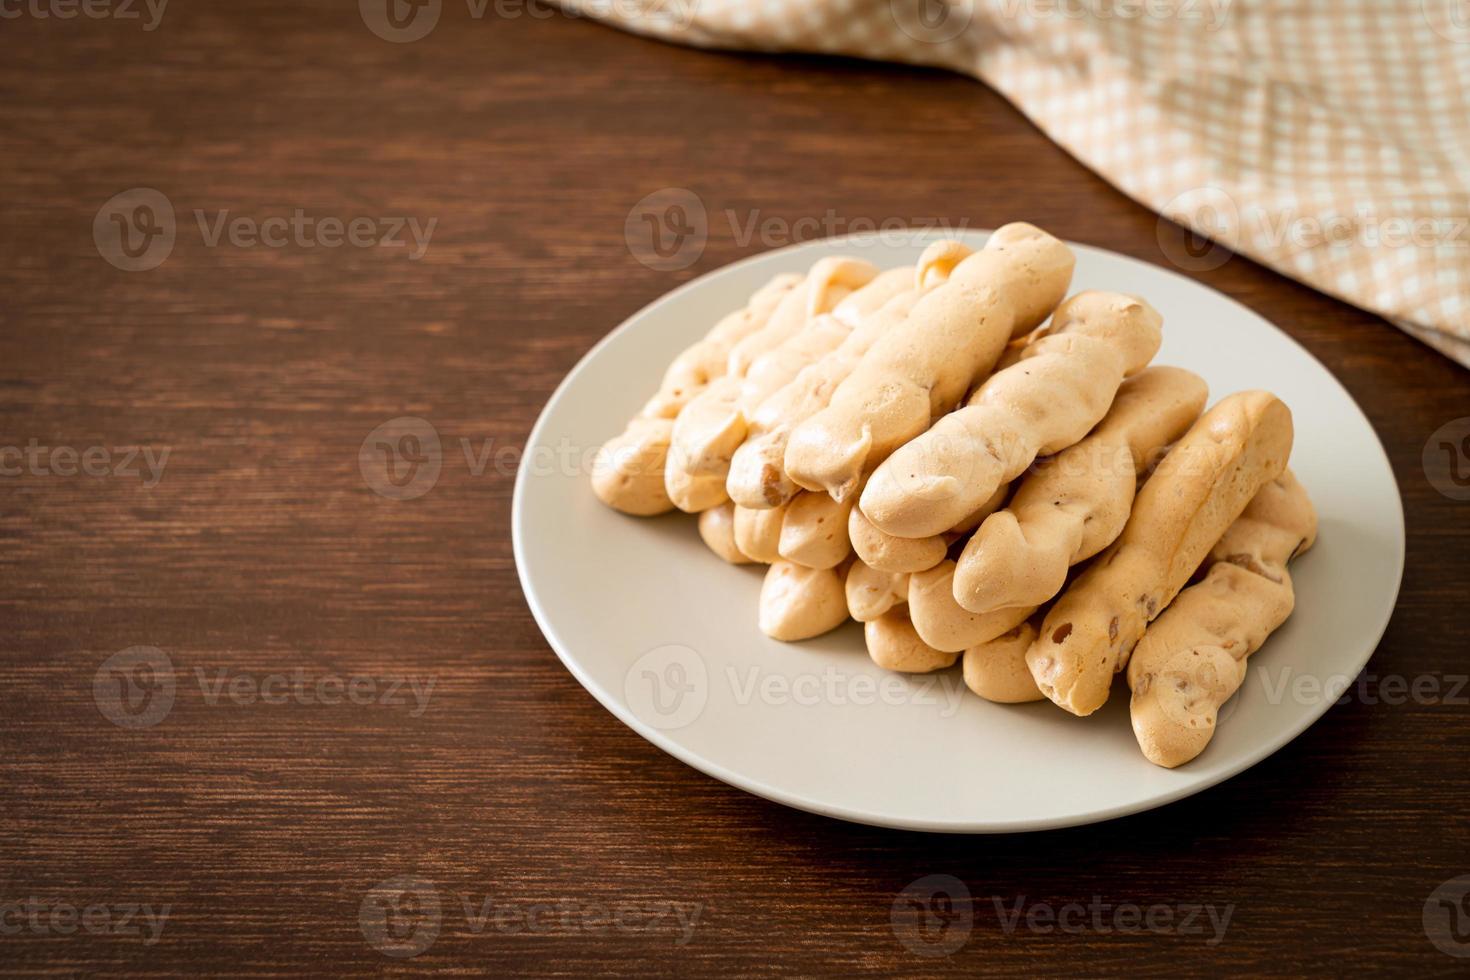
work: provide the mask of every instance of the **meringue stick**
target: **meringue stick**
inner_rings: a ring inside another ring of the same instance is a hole
[[[780,274],[751,296],[746,308],[726,316],[702,339],[680,353],[666,370],[658,392],[650,399],[640,414],[651,417],[674,418],[692,398],[711,382],[726,373],[730,354],[737,344],[762,330],[781,301],[799,287],[805,278],[799,274]]]
[[[747,412],[794,377],[802,367],[834,348],[850,333],[849,323],[858,319],[865,304],[855,301],[843,317],[826,315],[861,292],[879,273],[873,264],[854,258],[828,257],[815,264],[802,289],[782,301],[764,329],[740,342],[732,351],[725,376],[707,386],[686,405],[675,420],[665,476],[666,491],[676,507],[691,513],[710,508],[726,498],[725,483],[731,456],[745,438]],[[895,293],[891,278],[881,283],[875,306]]]
[[[621,433],[606,442],[595,458],[592,476],[593,491],[605,504],[631,515],[652,516],[674,508],[663,485],[663,473],[671,437],[673,420],[685,405],[712,381],[725,373],[729,356],[736,344],[765,326],[779,302],[796,288],[803,278],[796,275],[780,275],[756,292],[745,308],[723,317],[705,337],[679,354],[666,371],[659,389]]]
[[[838,348],[804,369],[789,383],[765,399],[750,416],[746,441],[734,452],[726,485],[729,496],[742,506],[754,508],[771,507],[790,501],[800,488],[785,473],[784,458],[791,430],[826,406],[834,391],[851,373],[881,335],[903,321],[912,307],[924,293],[947,280],[955,265],[973,252],[959,242],[947,240],[928,245],[914,270],[908,289],[892,298],[864,322],[857,324]],[[890,273],[885,273],[872,283],[873,288]]]
[[[782,527],[786,514],[786,507],[762,510],[755,510],[735,506],[733,518],[734,540],[739,551],[754,561],[767,564],[771,564],[782,559],[779,550]]]
[[[958,525],[943,534],[920,538],[903,538],[887,534],[874,526],[858,507],[851,508],[848,519],[848,534],[854,550],[864,562],[879,570],[889,572],[917,572],[932,568],[944,559],[953,540],[974,530],[1004,503],[1010,488],[1008,484],[999,488],[981,506]]]
[[[954,597],[963,608],[979,614],[1010,606],[1037,606],[1055,596],[1063,587],[1070,567],[1100,552],[1121,533],[1131,510],[1139,475],[1152,454],[1181,437],[1200,414],[1208,397],[1207,385],[1197,374],[1176,367],[1151,367],[1123,382],[1105,418],[1086,438],[1046,461],[1023,478],[1009,506],[986,517],[959,557],[954,578]]]
[[[845,591],[849,615],[856,621],[865,623],[880,617],[896,606],[906,602],[908,590],[908,574],[877,571],[859,560],[854,560],[849,569],[845,581]]]
[[[913,267],[902,267],[880,272],[868,262],[848,258],[833,269],[834,275],[841,275],[841,287],[852,290],[827,313],[819,311],[806,328],[752,362],[740,387],[739,406],[748,426],[750,415],[770,396],[794,380],[800,372],[839,348],[856,328],[875,316],[891,301],[910,290],[914,275]]]
[[[896,451],[871,475],[858,506],[878,529],[902,537],[927,537],[954,525],[1004,484],[1021,475],[1039,455],[1053,454],[1081,440],[1105,415],[1124,378],[1145,368],[1161,344],[1161,317],[1146,301],[1121,294],[1090,291],[1071,297],[1057,309],[1047,333],[1027,346],[1016,364],[992,375],[970,396],[967,406],[939,420],[927,431]]]
[[[942,651],[956,653],[1001,635],[1023,622],[1035,611],[1034,607],[1019,607],[1005,608],[982,614],[971,613],[956,602],[953,593],[954,561],[945,559],[931,569],[913,573],[909,578],[908,607],[910,619],[917,633],[927,645]]]
[[[922,538],[901,538],[879,531],[866,517],[858,507],[852,507],[849,513],[848,524],[849,539],[859,559],[877,570],[892,573],[912,573],[932,568],[946,557],[949,545],[941,534]]]
[[[736,543],[734,533],[734,506],[728,502],[723,504],[700,513],[697,524],[700,537],[712,551],[727,562],[733,564],[747,564],[753,560],[741,552]]]
[[[1207,747],[1215,731],[1218,710],[1245,680],[1248,658],[1288,617],[1294,608],[1294,591],[1286,564],[1314,544],[1317,526],[1316,513],[1304,489],[1289,470],[1278,479],[1265,485],[1211,551],[1204,579],[1182,591],[1170,606],[1150,625],[1134,651],[1128,667],[1132,726],[1145,757],[1159,766],[1173,768],[1194,759]]]
[[[1038,634],[1041,618],[1039,613],[1006,633],[966,649],[963,655],[963,675],[966,686],[974,693],[991,702],[1013,704],[1045,700],[1045,696],[1038,688],[1025,662],[1025,653]]]
[[[609,439],[598,451],[593,461],[591,479],[594,493],[603,503],[623,513],[635,516],[655,516],[675,509],[665,488],[664,472],[673,429],[673,419],[639,416],[629,421],[622,433]]]
[[[815,637],[835,628],[848,618],[842,571],[835,569],[812,569],[779,559],[768,570],[760,591],[758,625],[764,634],[780,641],[796,641]]]
[[[782,298],[762,329],[744,338],[731,349],[723,376],[743,379],[756,361],[794,336],[820,313],[831,311],[853,290],[872,277],[876,271],[870,264],[857,259],[838,256],[818,260],[792,291]]]
[[[901,605],[864,624],[865,643],[871,659],[879,666],[889,670],[908,673],[925,673],[950,667],[958,659],[959,653],[941,651],[927,645],[918,634],[909,618],[909,609]]]
[[[949,545],[963,534],[974,530],[984,518],[1004,501],[1004,486],[978,511],[949,532],[926,539],[902,539],[885,535],[870,526],[861,516],[852,497],[841,503],[824,493],[801,491],[789,503],[782,526],[779,549],[782,557],[810,567],[832,567],[848,557],[856,544],[852,529],[863,535],[868,551],[875,556],[874,567],[886,571],[919,571],[933,566],[943,559]]]
[[[1204,414],[1175,445],[1140,489],[1122,535],[1063,591],[1045,618],[1040,633],[1025,655],[1036,684],[1054,703],[1077,715],[1089,715],[1107,700],[1114,672],[1123,668],[1148,624],[1172,601],[1215,544],[1262,486],[1282,475],[1290,452],[1293,432],[1290,410],[1275,396],[1260,390],[1229,395]]]
[[[853,507],[853,500],[838,504],[829,495],[805,492],[797,495],[787,507],[781,526],[778,548],[781,558],[813,568],[833,568],[848,557],[852,550],[848,535],[848,513]]]
[[[1031,225],[1017,222],[995,231],[982,250],[959,262],[946,281],[919,298],[903,322],[884,332],[833,394],[829,404],[793,429],[785,453],[785,469],[792,481],[805,489],[826,491],[839,501],[856,492],[863,478],[897,448],[925,431],[934,419],[954,409],[975,378],[990,373],[1008,340],[1039,325],[1061,300],[1070,281],[1075,258],[1063,243]],[[935,530],[953,526],[970,506]]]

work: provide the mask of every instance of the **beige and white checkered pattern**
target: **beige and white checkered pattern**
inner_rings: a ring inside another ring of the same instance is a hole
[[[1425,342],[1470,367],[1470,0],[562,0],[565,6],[639,32],[697,46],[828,53],[940,66],[974,75],[1004,94],[1056,142],[1131,197],[1210,238],[1320,290],[1384,316]],[[1160,236],[1179,265],[1197,269],[1221,264],[1229,254],[1201,239],[1202,249],[1178,250],[1177,236]]]

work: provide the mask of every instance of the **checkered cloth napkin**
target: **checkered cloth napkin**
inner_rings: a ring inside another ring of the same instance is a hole
[[[1159,235],[1166,256],[1189,270],[1211,269],[1238,251],[1306,284],[1380,315],[1461,363],[1470,366],[1470,0],[561,0],[567,9],[665,40],[714,48],[817,52],[937,66],[971,74],[1000,91],[1061,146],[1125,193],[1194,232],[1182,246],[1177,233]]]

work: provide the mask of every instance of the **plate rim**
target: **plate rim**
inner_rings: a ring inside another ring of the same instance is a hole
[[[678,744],[663,732],[647,724],[610,692],[602,690],[568,652],[528,579],[522,523],[530,470],[521,466],[514,482],[511,513],[511,538],[518,583],[538,628],[564,667],[599,704],[640,737],[692,769],[751,794],[794,809],[865,826],[930,833],[993,834],[1043,831],[1095,824],[1159,808],[1213,788],[1268,759],[1325,716],[1336,701],[1328,698],[1302,712],[1300,721],[1260,749],[1246,753],[1243,760],[1200,780],[1146,799],[1059,817],[1000,821],[890,819],[881,814],[816,801],[770,786],[758,779],[737,773]],[[552,409],[601,351],[648,314],[713,279],[775,255],[841,244],[884,245],[884,239],[906,235],[910,243],[945,238],[986,240],[995,229],[967,228],[940,232],[932,229],[842,235],[811,239],[749,255],[710,270],[670,290],[630,314],[584,353],[550,393],[527,437],[525,453],[539,443]],[[1396,566],[1389,612],[1352,674],[1355,679],[1374,656],[1396,613],[1405,568],[1407,541],[1402,493],[1389,456],[1373,420],[1334,373],[1293,336],[1236,298],[1179,271],[1107,248],[1063,239],[1070,249],[1146,265],[1154,271],[1212,293],[1243,314],[1262,321],[1315,363],[1363,417],[1378,451],[1376,461],[1388,478],[1397,508]]]

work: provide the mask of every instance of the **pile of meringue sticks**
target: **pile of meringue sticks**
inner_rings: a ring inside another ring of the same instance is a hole
[[[962,657],[965,684],[980,697],[1006,704],[1048,699],[1074,715],[1089,715],[1107,701],[1116,673],[1126,671],[1133,728],[1145,757],[1160,766],[1177,767],[1201,754],[1214,733],[1218,709],[1243,684],[1248,658],[1287,617],[1295,604],[1287,563],[1315,541],[1316,512],[1287,465],[1294,435],[1290,410],[1263,390],[1232,393],[1205,411],[1208,387],[1198,375],[1177,366],[1148,366],[1161,345],[1161,316],[1141,298],[1110,292],[1067,293],[1076,259],[1064,243],[1030,224],[1014,223],[998,229],[978,252],[954,240],[930,244],[916,266],[882,271],[858,257],[823,257],[804,275],[778,275],[672,362],[656,395],[596,456],[592,484],[602,502],[629,515],[693,512],[707,546],[729,563],[768,563],[759,603],[759,628],[776,640],[795,641],[821,635],[850,618],[863,622],[868,653],[883,669],[920,673],[949,668]]]

